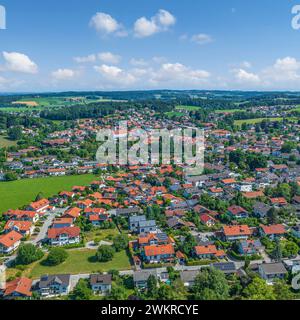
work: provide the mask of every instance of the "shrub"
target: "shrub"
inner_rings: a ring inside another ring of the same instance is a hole
[[[99,247],[97,253],[96,252],[96,257],[99,262],[107,262],[112,260],[114,256],[115,251],[114,250],[111,246],[105,245]]]
[[[45,264],[49,265],[50,266],[54,266],[58,265],[62,263],[67,259],[68,255],[68,254],[65,249],[61,248],[51,248],[49,254],[46,260],[45,259]]]
[[[36,261],[41,259],[44,255],[44,254],[41,250],[37,248],[32,244],[24,244],[22,245],[21,245],[17,253],[17,255],[16,264],[23,265],[27,265],[32,263]]]

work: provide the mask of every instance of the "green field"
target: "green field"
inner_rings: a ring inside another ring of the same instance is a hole
[[[196,106],[189,106],[183,105],[179,105],[174,108],[178,110],[182,109],[190,111],[195,111],[199,110],[200,107]]]
[[[97,250],[80,249],[82,250],[69,250],[68,253],[69,255],[67,259],[64,263],[54,267],[44,266],[39,262],[33,265],[29,273],[29,276],[36,279],[43,275],[48,274],[73,274],[105,272],[113,269],[118,270],[127,270],[131,269],[129,259],[125,251],[115,253],[113,260],[105,263],[95,262],[94,257]]]
[[[49,197],[56,194],[61,191],[67,190],[71,190],[72,187],[76,185],[87,185],[92,182],[95,178],[95,176],[91,174],[86,175],[71,176],[59,177],[40,178],[34,179],[26,179],[10,182],[0,182],[0,192],[1,196],[0,205],[0,213],[5,211],[9,209],[15,209],[28,204],[33,201],[39,192],[43,192],[45,197]]]
[[[84,237],[85,235],[85,241],[89,242],[94,240],[97,239],[100,241],[111,241],[111,239],[119,234],[119,232],[117,228],[113,229],[107,229],[101,230],[103,229],[88,231],[90,232],[85,232]]]
[[[260,123],[264,120],[267,120],[271,122],[280,122],[284,120],[284,119],[279,117],[280,118],[260,118],[252,119],[240,120],[236,120],[234,123],[235,125],[240,126],[244,123],[249,124],[255,124]],[[296,122],[298,119],[294,117],[287,117],[289,118],[284,118],[287,120]]]
[[[246,111],[242,109],[225,109],[223,110],[216,110],[215,113],[233,113]]]
[[[166,112],[165,115],[170,118],[177,117],[181,117],[185,116],[185,114],[180,112],[172,111],[170,112]]]
[[[14,146],[18,145],[17,144],[17,142],[16,141],[12,141],[3,136],[0,136],[0,148]]]

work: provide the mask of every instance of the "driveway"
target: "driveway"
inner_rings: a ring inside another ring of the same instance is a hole
[[[48,212],[48,216],[42,227],[41,227],[39,232],[37,236],[34,240],[28,241],[28,243],[32,243],[32,244],[36,245],[42,240],[46,237],[47,232],[49,228],[52,224],[54,219],[61,215],[62,214],[67,210],[65,209],[55,209],[55,210],[49,213]]]

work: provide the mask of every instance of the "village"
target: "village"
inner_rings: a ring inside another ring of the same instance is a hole
[[[274,117],[285,117],[292,107],[253,107],[249,112],[258,114],[271,120],[258,122],[245,122],[234,130],[218,125],[223,122],[230,121],[231,113],[227,111],[212,112],[206,123],[198,119],[196,114],[183,107],[176,110],[181,116],[159,116],[149,108],[118,111],[107,117],[74,120],[68,129],[58,130],[54,128],[45,136],[40,134],[41,128],[22,128],[22,134],[37,142],[22,149],[12,147],[4,152],[6,158],[1,176],[4,181],[12,173],[18,179],[35,179],[61,176],[93,174],[95,179],[86,185],[75,185],[50,197],[39,194],[34,201],[22,207],[6,210],[1,216],[0,253],[2,257],[1,271],[7,278],[0,294],[4,299],[62,299],[82,294],[85,288],[96,298],[126,299],[159,297],[166,296],[180,299],[189,297],[198,298],[199,275],[210,269],[221,274],[227,287],[224,298],[253,298],[250,288],[258,281],[260,286],[265,286],[275,300],[284,288],[289,292],[288,298],[297,297],[297,292],[292,287],[292,279],[300,270],[299,248],[300,244],[300,203],[299,122],[289,118],[285,121],[274,121]],[[98,146],[93,139],[100,129],[109,128],[115,130],[115,140],[121,136],[117,128],[118,121],[128,121],[130,128],[149,130],[154,129],[200,127],[205,131],[205,160],[203,173],[195,176],[186,175],[184,164],[153,165],[149,164],[123,165],[110,165],[97,162],[94,157]],[[53,272],[65,267],[72,254],[94,253],[95,269],[78,269],[73,265],[69,272]],[[44,264],[45,275],[28,269],[32,263]],[[104,267],[112,260],[122,256],[123,265]],[[51,266],[50,257],[60,260]]]

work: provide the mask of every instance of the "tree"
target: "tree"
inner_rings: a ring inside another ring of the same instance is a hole
[[[79,281],[72,292],[70,293],[69,298],[71,300],[90,300],[92,296],[92,291],[86,279],[80,279]]]
[[[279,222],[278,213],[278,212],[273,206],[267,213],[267,219],[269,224],[275,224]]]
[[[244,289],[243,293],[244,297],[248,300],[275,300],[276,298],[273,289],[273,287],[268,285],[264,280],[258,277],[255,277],[251,283]]]
[[[197,244],[195,237],[189,233],[186,237],[180,249],[187,255],[189,255],[193,249]]]
[[[127,249],[128,245],[128,239],[127,235],[121,234],[120,234],[113,239],[113,243],[114,247],[117,252]]]
[[[7,172],[4,177],[5,180],[8,181],[14,181],[18,179],[18,175],[16,173],[12,172]]]
[[[117,285],[116,283],[112,283],[112,287],[110,295],[108,297],[109,300],[127,300],[127,293],[125,287],[121,285]]]
[[[147,290],[148,296],[152,298],[153,299],[155,299],[157,294],[157,279],[154,275],[150,275],[147,281]]]
[[[46,264],[50,266],[54,266],[58,265],[62,263],[67,259],[68,255],[67,251],[62,248],[51,248],[49,252],[49,254],[45,262]]]
[[[20,140],[22,137],[22,131],[21,127],[17,126],[16,127],[10,128],[8,131],[8,137],[12,140],[17,141],[15,140]]]
[[[276,279],[273,286],[274,292],[276,296],[276,300],[291,300],[295,298],[295,296],[291,291],[290,286],[286,284],[283,280],[277,279]]]
[[[96,255],[98,261],[101,262],[107,262],[112,260],[114,256],[115,251],[114,250],[111,246],[107,245],[104,245],[99,247],[97,252]]]
[[[40,201],[38,200],[44,199],[44,196],[42,192],[39,192],[36,197],[35,200],[36,201]]]
[[[224,274],[220,271],[214,268],[204,268],[199,274],[196,278],[194,286],[192,288],[193,298],[196,300],[225,300],[229,298],[229,286],[226,279]]]
[[[22,245],[21,245],[17,253],[16,263],[22,265],[26,265],[31,264],[31,263],[41,259],[44,255],[43,251],[37,248],[32,244],[24,244]]]

